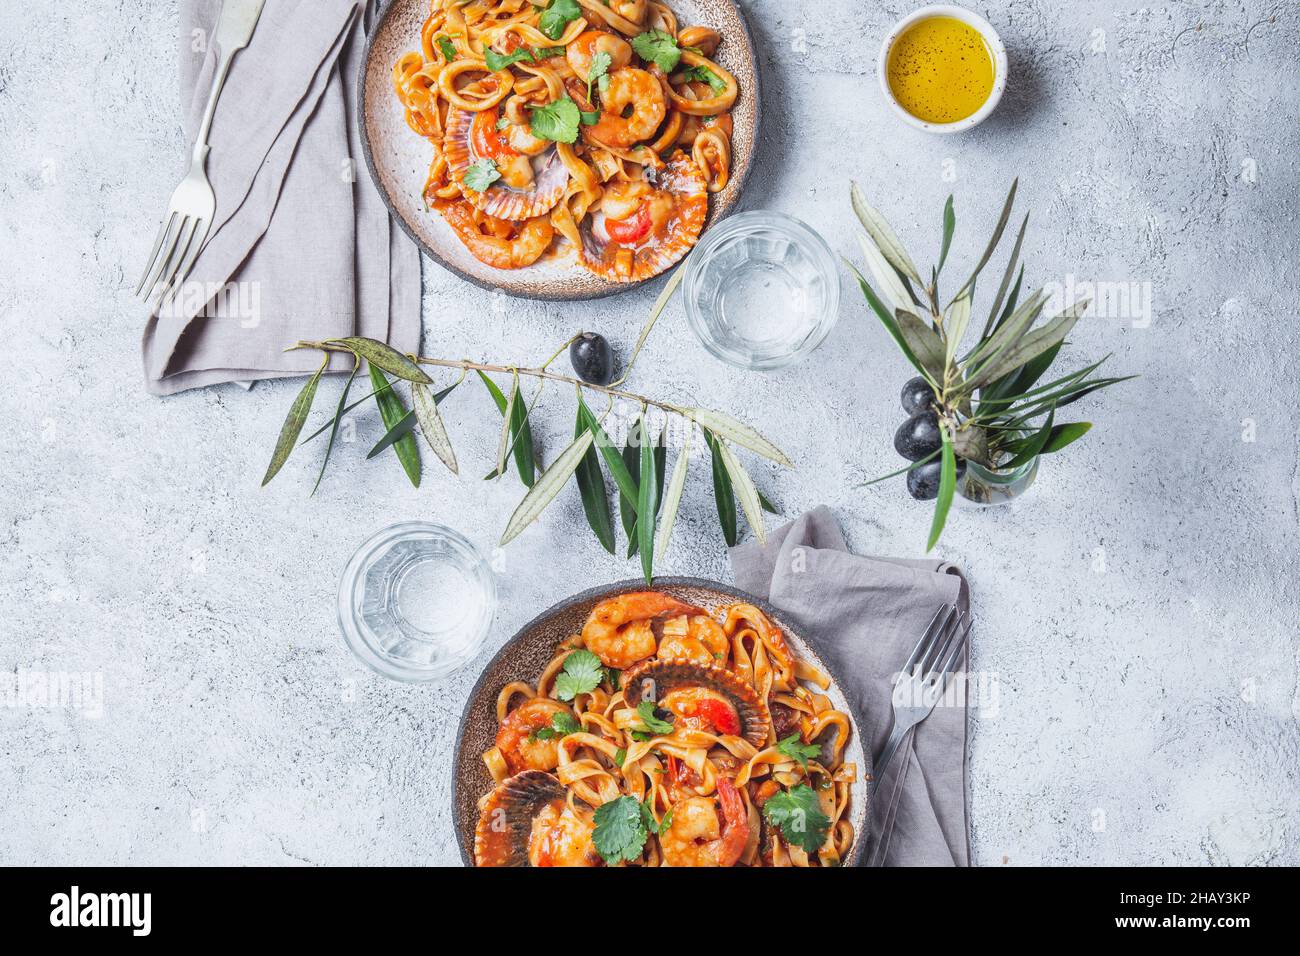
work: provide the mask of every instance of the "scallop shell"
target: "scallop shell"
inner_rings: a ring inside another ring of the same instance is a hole
[[[517,867],[530,865],[528,853],[534,819],[544,806],[565,797],[565,789],[553,774],[529,770],[503,780],[483,801],[474,840],[475,865],[481,867]]]
[[[677,197],[677,207],[662,237],[653,237],[639,246],[625,247],[608,239],[603,230],[603,218],[588,216],[581,225],[583,243],[580,260],[587,269],[608,281],[623,283],[641,281],[658,275],[683,258],[694,246],[700,237],[708,211],[707,179],[693,159],[679,149],[658,174],[655,184],[658,189],[672,193]],[[631,270],[626,273],[620,269],[613,253],[621,248],[631,248],[634,252]]]
[[[743,737],[756,747],[761,748],[768,742],[771,725],[771,717],[767,706],[748,683],[720,664],[702,664],[680,660],[653,660],[637,666],[625,672],[622,684],[625,698],[630,706],[635,707],[640,703],[644,680],[652,679],[659,696],[679,688],[701,686],[718,692],[729,698],[735,707],[741,721]]]
[[[554,146],[534,159],[534,184],[527,190],[516,190],[498,181],[481,193],[464,186],[464,179],[469,167],[481,159],[475,152],[471,140],[471,126],[476,113],[452,108],[448,114],[443,149],[451,178],[459,185],[464,196],[475,207],[496,218],[514,221],[526,220],[547,214],[562,198],[570,175]]]

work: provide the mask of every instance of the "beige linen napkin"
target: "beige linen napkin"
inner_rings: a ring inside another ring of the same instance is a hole
[[[824,505],[769,535],[765,547],[749,541],[730,551],[736,584],[787,613],[836,673],[873,755],[882,749],[892,725],[891,694],[894,680],[940,605],[956,602],[963,611],[970,607],[967,583],[954,566],[936,561],[910,561],[850,555],[837,523]],[[958,706],[942,703],[898,750],[877,791],[871,815],[872,841],[867,857],[891,866],[969,866],[969,846],[966,798],[966,698]]]
[[[301,338],[323,339],[359,334],[387,341],[404,352],[417,350],[420,342],[420,267],[418,250],[392,222],[365,168],[356,113],[356,79],[364,51],[363,0],[267,0],[249,46],[236,55],[213,120],[207,169],[218,203],[213,229],[184,288],[163,315],[151,314],[142,341],[148,390],[158,395],[224,382],[286,377],[314,371],[321,359],[315,352],[283,352],[284,347]],[[187,142],[193,142],[218,59],[211,38],[220,12],[221,0],[182,0],[180,64]]]

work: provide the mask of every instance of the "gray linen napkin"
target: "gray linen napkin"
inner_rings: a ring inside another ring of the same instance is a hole
[[[364,50],[363,0],[267,0],[250,44],[235,57],[213,121],[207,169],[218,202],[213,230],[184,288],[163,315],[150,315],[142,341],[148,390],[158,395],[224,382],[287,377],[315,371],[321,356],[312,352],[284,352],[282,348],[301,338],[323,339],[359,334],[387,341],[403,351],[415,351],[420,345],[420,265],[418,249],[394,226],[364,167],[355,108],[355,81]],[[181,16],[181,84],[187,142],[192,143],[208,94],[218,55],[210,38],[220,13],[221,0],[183,0]]]
[[[893,680],[941,604],[956,602],[964,611],[969,605],[969,589],[957,568],[941,562],[886,559],[851,555],[831,511],[823,505],[769,535],[765,547],[749,541],[730,550],[737,585],[789,614],[837,674],[872,753],[880,752],[892,727],[891,694]],[[959,707],[941,703],[897,753],[880,785],[871,814],[872,841],[868,856],[886,866],[969,866],[969,847],[966,799],[966,710],[963,696]]]

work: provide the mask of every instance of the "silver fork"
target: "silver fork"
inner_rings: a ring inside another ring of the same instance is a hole
[[[958,611],[955,605],[948,604],[940,607],[904,666],[894,685],[892,696],[894,719],[893,729],[879,757],[873,765],[873,793],[879,786],[885,770],[907,733],[930,714],[943,694],[965,646],[972,622],[969,616]]]
[[[261,13],[264,0],[224,0],[214,37],[219,53],[219,60],[194,146],[187,174],[173,192],[146,267],[135,292],[147,299],[159,292],[158,308],[163,309],[183,283],[207,237],[215,214],[215,196],[206,172],[206,161],[209,151],[208,139],[217,103],[232,61],[237,52],[247,46]]]

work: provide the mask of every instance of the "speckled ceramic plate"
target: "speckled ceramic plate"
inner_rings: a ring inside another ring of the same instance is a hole
[[[535,681],[552,657],[558,644],[579,631],[593,606],[610,597],[647,588],[642,580],[629,580],[588,590],[558,603],[523,627],[491,660],[472,690],[458,730],[454,768],[452,810],[458,844],[464,863],[472,867],[474,833],[478,820],[477,800],[495,786],[483,762],[482,754],[493,745],[497,728],[496,699],[500,689],[513,680]],[[781,628],[797,654],[830,675],[833,683],[827,693],[835,706],[850,714],[852,734],[845,751],[845,760],[866,768],[859,730],[834,673],[803,639],[797,628],[779,611],[738,589],[701,579],[678,577],[656,579],[654,587],[683,601],[709,610],[739,602],[753,603]],[[856,864],[864,851],[869,788],[861,778],[852,788],[850,819],[857,837],[846,861]]]
[[[371,31],[358,80],[358,106],[364,154],[371,175],[392,214],[425,254],[461,277],[487,289],[500,289],[509,295],[554,301],[598,298],[630,289],[641,283],[611,283],[587,272],[568,255],[518,270],[499,270],[486,266],[472,256],[439,214],[426,210],[421,196],[430,160],[429,144],[409,128],[392,88],[391,67],[403,53],[419,48],[421,27],[428,14],[428,0],[388,0]],[[724,38],[715,59],[738,79],[741,93],[733,110],[733,172],[728,186],[712,196],[705,231],[735,209],[751,169],[758,140],[760,92],[756,53],[744,17],[734,0],[669,0],[682,25],[704,25],[719,31]]]

